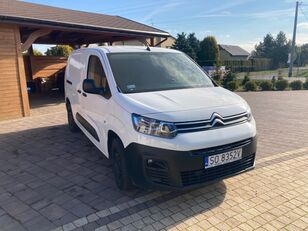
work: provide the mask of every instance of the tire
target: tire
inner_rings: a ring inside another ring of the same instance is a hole
[[[71,108],[70,103],[67,103],[67,112],[68,126],[70,131],[74,133],[79,132],[80,130],[76,123],[75,122],[73,115],[72,109]]]
[[[119,138],[115,138],[112,142],[111,149],[111,157],[113,170],[116,183],[117,187],[121,190],[126,190],[132,187],[131,181],[129,175],[127,164],[125,157],[125,154],[123,145]]]

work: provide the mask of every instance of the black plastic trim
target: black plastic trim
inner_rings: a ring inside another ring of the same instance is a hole
[[[81,125],[89,132],[89,134],[99,142],[100,142],[100,140],[96,131],[94,127],[83,117],[82,117],[77,111],[76,118]]]
[[[188,151],[177,151],[151,147],[135,143],[129,144],[125,149],[126,158],[128,164],[128,168],[131,179],[134,184],[140,187],[154,189],[165,190],[173,190],[186,189],[200,186],[215,181],[229,177],[254,168],[254,164],[257,145],[257,137],[253,137],[251,138],[232,143],[204,149]],[[235,162],[230,165],[224,165],[218,167],[223,169],[219,174],[213,173],[217,171],[216,167],[211,168],[211,170],[204,172],[204,157],[225,152],[237,148],[242,148],[242,160],[248,159],[252,160],[248,163],[244,161]],[[183,182],[182,173],[189,172],[198,172],[201,171],[201,180],[191,183]],[[147,161],[150,159],[162,162],[166,167],[162,168],[156,167],[154,168],[147,166]],[[207,177],[208,174],[215,175],[215,177]],[[230,169],[224,173],[224,169]]]
[[[70,84],[71,86],[72,84],[72,82],[70,80],[66,80],[66,83]]]

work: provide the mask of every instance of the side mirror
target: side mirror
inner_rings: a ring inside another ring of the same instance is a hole
[[[90,79],[84,79],[83,84],[83,91],[87,93],[94,94],[100,94],[100,95],[104,93],[104,89],[102,88],[97,88],[95,85],[95,84],[94,80]]]

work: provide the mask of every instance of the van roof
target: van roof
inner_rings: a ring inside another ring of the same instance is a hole
[[[133,52],[131,53],[138,52],[149,52],[145,46],[101,46],[94,49],[101,49],[105,51],[103,52],[110,53],[126,53]],[[160,52],[177,53],[181,53],[178,51],[173,49],[165,48],[154,47],[150,47],[150,51],[153,52]]]

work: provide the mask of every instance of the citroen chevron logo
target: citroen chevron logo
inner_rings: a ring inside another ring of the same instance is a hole
[[[210,123],[212,127],[224,125],[223,118],[222,116],[215,112],[216,113],[213,113],[210,119]]]

